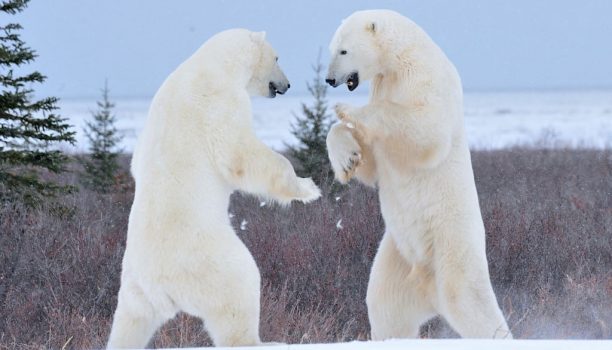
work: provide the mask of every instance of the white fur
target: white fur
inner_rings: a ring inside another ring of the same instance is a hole
[[[133,156],[132,171],[136,185],[135,197],[131,211],[118,300],[108,348],[143,348],[157,328],[180,311],[201,317],[216,346],[259,345],[260,274],[252,256],[230,226],[227,210],[230,194],[238,190],[269,197],[284,204],[296,199],[307,203],[319,197],[319,190],[310,179],[298,178],[288,160],[268,148],[255,137],[251,123],[251,109],[249,93],[263,95],[269,94],[268,83],[289,84],[275,60],[275,53],[262,34],[236,29],[216,34],[168,77],[154,97],[145,127]]]
[[[333,126],[327,140],[330,159],[338,181],[347,182],[353,176],[366,184],[378,186],[382,212],[387,228],[372,267],[367,296],[367,303],[373,339],[417,337],[420,325],[440,313],[462,337],[512,337],[497,302],[490,282],[485,249],[485,236],[463,123],[462,90],[460,79],[453,65],[423,30],[411,21],[395,12],[385,10],[357,11],[345,20],[337,30],[330,46],[332,60],[328,77],[343,83],[350,72],[358,72],[361,81],[372,79],[369,104],[360,108],[339,104],[336,109],[340,122]]]

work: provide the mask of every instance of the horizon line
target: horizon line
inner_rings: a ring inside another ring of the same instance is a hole
[[[612,91],[612,87],[564,87],[542,88],[535,88],[531,87],[529,88],[464,88],[463,91],[465,94],[474,93],[510,93],[533,92],[539,93],[552,92],[603,92]],[[100,95],[86,95],[56,96],[59,100],[59,103],[62,100],[87,100],[98,99]],[[155,93],[148,95],[122,95],[112,96],[112,88],[110,91],[110,95],[114,99],[121,99],[125,100],[130,99],[152,99]],[[306,90],[301,91],[299,90],[285,97],[301,96],[300,97],[311,94]],[[368,95],[369,90],[364,90],[362,91],[354,92],[349,96],[359,96]],[[336,97],[344,95],[340,92],[331,90],[333,91],[328,91],[327,96]],[[42,98],[35,95],[34,93],[35,98]]]

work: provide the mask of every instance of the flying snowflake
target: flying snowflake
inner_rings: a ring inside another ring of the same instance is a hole
[[[343,229],[342,223],[342,219],[341,219],[337,222],[336,227],[339,230]]]

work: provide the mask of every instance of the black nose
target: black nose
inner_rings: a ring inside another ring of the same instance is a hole
[[[335,81],[336,83],[335,79],[328,79],[324,80],[327,81],[325,82],[332,86],[335,86]]]
[[[288,82],[287,87],[288,90],[290,88],[290,84]]]

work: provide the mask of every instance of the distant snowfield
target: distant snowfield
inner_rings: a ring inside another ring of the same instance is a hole
[[[497,149],[526,144],[537,144],[548,147],[593,147],[597,148],[612,147],[612,91],[598,91],[503,92],[465,93],[465,123],[469,144],[472,149]],[[312,98],[308,95],[292,95],[290,90],[289,95],[279,96],[275,99],[253,98],[253,124],[257,135],[268,145],[280,151],[296,141],[291,132],[291,125],[295,119],[295,115],[301,115],[301,102],[312,104]],[[121,146],[124,152],[131,152],[144,125],[151,98],[121,99],[114,99],[116,107],[117,126],[124,138]],[[84,122],[91,118],[91,111],[96,109],[95,100],[78,100],[64,99],[59,102],[61,116],[69,119],[70,123],[76,126],[77,136],[77,146],[70,151],[81,152],[87,150],[87,142],[83,132]],[[334,118],[331,108],[335,103],[342,102],[359,106],[367,103],[367,95],[334,95],[329,98],[330,113]]]
[[[392,340],[381,342],[355,342],[345,343],[323,344],[285,345],[274,346],[252,347],[222,348],[214,348],[216,349],[249,350],[257,349],[258,350],[380,350],[408,350],[412,349],[425,350],[576,350],[580,349],[591,350],[608,350],[612,349],[612,341],[608,340],[587,340],[484,340],[462,339],[412,339],[410,340]]]

